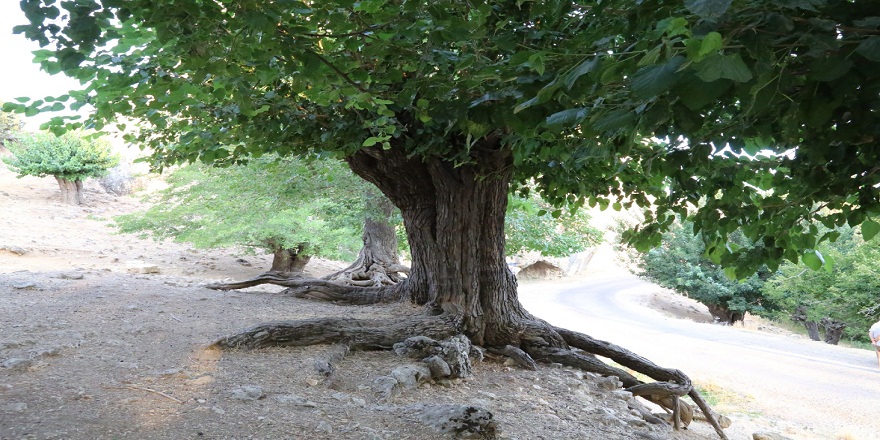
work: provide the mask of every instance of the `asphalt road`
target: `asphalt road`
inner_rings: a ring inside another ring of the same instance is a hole
[[[769,427],[794,439],[804,438],[862,440],[880,439],[880,373],[875,355],[871,351],[834,346],[801,338],[672,318],[642,305],[644,296],[658,288],[625,272],[613,271],[607,274],[597,274],[574,282],[524,283],[520,290],[520,299],[529,311],[555,325],[578,331],[618,344],[665,367],[679,368],[697,383],[712,384],[743,396],[738,414],[731,414],[734,425],[753,424],[747,429]]]

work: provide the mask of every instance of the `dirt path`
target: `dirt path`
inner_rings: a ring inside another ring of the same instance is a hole
[[[136,198],[109,196],[92,182],[87,182],[88,207],[61,206],[53,179],[16,178],[0,164],[0,249],[0,313],[0,439],[166,439],[201,438],[419,439],[450,438],[428,425],[422,408],[440,405],[476,405],[492,411],[500,429],[499,439],[629,439],[639,435],[659,439],[702,439],[715,437],[708,425],[697,422],[687,431],[673,432],[667,427],[648,424],[628,409],[629,396],[582,372],[543,365],[537,373],[514,368],[495,358],[475,363],[475,376],[461,380],[430,382],[382,401],[373,390],[374,380],[411,361],[386,352],[352,353],[339,363],[337,371],[328,378],[318,374],[313,362],[331,349],[325,346],[226,353],[203,349],[218,337],[261,322],[327,316],[359,318],[393,317],[420,312],[407,306],[346,307],[285,297],[269,286],[238,292],[216,292],[201,287],[205,282],[249,277],[269,266],[269,257],[244,255],[231,251],[201,251],[171,242],[157,243],[131,236],[114,235],[106,220],[141,206]],[[158,273],[130,273],[133,260],[157,266]],[[318,275],[340,266],[335,262],[319,261],[308,267]]]

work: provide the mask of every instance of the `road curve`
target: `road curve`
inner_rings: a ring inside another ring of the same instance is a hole
[[[520,288],[520,299],[529,311],[555,325],[578,331],[618,344],[663,366],[681,369],[697,383],[710,383],[748,397],[748,413],[732,414],[735,425],[752,424],[759,428],[770,427],[796,439],[834,439],[863,440],[880,439],[880,374],[875,355],[870,351],[834,346],[805,339],[672,318],[642,305],[646,295],[658,288],[622,271],[612,271],[606,274],[596,274],[571,282],[524,283]]]

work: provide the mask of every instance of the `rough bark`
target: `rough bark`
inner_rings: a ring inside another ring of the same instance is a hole
[[[808,318],[807,313],[807,308],[803,306],[799,306],[791,316],[792,320],[798,322],[802,322],[806,329],[811,340],[816,341],[820,341],[819,326],[817,322]]]
[[[85,203],[85,200],[83,190],[83,182],[79,179],[68,179],[57,176],[55,176],[56,181],[58,184],[62,194],[62,202],[66,204],[77,205],[81,205]]]

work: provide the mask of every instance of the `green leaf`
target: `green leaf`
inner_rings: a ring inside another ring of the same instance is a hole
[[[702,40],[700,48],[698,52],[700,56],[704,56],[721,49],[723,44],[722,35],[714,31],[707,34]]]
[[[856,51],[868,60],[876,62],[880,62],[880,36],[871,36],[864,40],[856,47]]]
[[[728,267],[723,270],[725,276],[730,280],[736,280],[738,279],[735,267]]]
[[[853,67],[853,62],[847,58],[836,56],[816,60],[810,67],[811,78],[820,81],[832,81],[839,78],[848,72]]]
[[[576,81],[582,76],[589,73],[599,64],[599,57],[591,57],[582,62],[566,75],[565,80],[565,85],[568,90],[572,89]]]
[[[821,269],[824,263],[824,259],[818,251],[814,250],[810,250],[803,253],[802,257],[803,261],[809,268],[813,270],[817,270]]]
[[[572,109],[569,109],[558,112],[551,115],[546,118],[545,122],[548,127],[554,127],[573,126],[585,119],[589,112],[589,108],[576,108]]]
[[[749,69],[745,64],[739,54],[727,55],[716,54],[718,55],[708,57],[695,65],[698,77],[705,82],[711,82],[720,79],[729,79],[738,82],[746,82],[752,79],[753,75]]]
[[[371,147],[377,144],[378,143],[383,141],[383,137],[370,137],[363,141],[362,146],[365,147]]]
[[[663,65],[649,66],[641,69],[634,75],[632,86],[634,93],[638,98],[645,99],[655,97],[668,90],[676,83],[679,78],[677,71],[680,66],[685,62],[685,57],[677,56],[668,60]]]
[[[869,241],[880,232],[880,223],[870,219],[866,219],[861,225],[861,230],[864,240]]]
[[[731,6],[732,0],[685,0],[684,5],[689,11],[705,19],[715,19],[723,15],[729,8]]]

